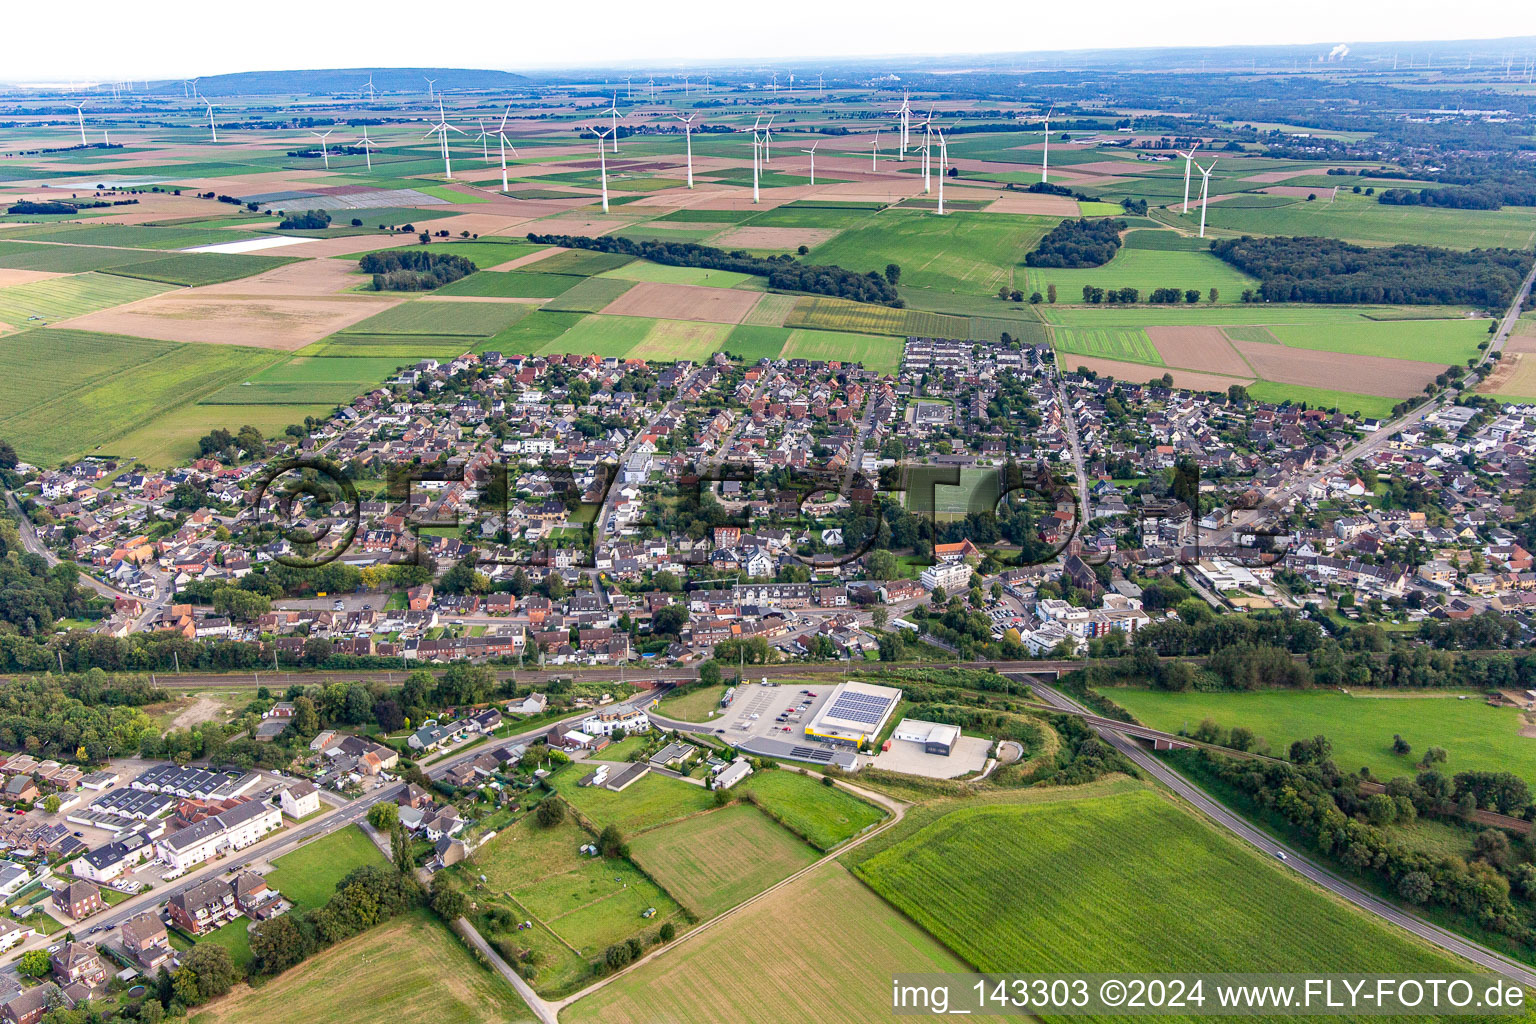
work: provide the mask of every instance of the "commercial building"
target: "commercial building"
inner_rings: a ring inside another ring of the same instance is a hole
[[[923,744],[926,753],[945,756],[949,756],[960,739],[961,732],[958,726],[907,718],[898,723],[892,733],[892,739]]]
[[[948,593],[966,589],[974,571],[970,565],[963,561],[952,561],[939,563],[929,567],[920,574],[919,581],[923,587],[930,591],[942,588]]]
[[[902,695],[901,689],[849,681],[837,686],[804,732],[807,737],[854,746],[862,746],[874,739],[881,731]]]
[[[264,802],[253,800],[175,832],[158,841],[156,845],[159,858],[176,870],[183,870],[225,852],[240,849],[255,842],[268,833],[282,827],[281,810]]]

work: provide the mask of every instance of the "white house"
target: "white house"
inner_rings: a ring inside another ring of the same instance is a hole
[[[614,711],[602,712],[584,719],[580,730],[588,735],[612,735],[616,730],[623,729],[628,735],[649,731],[651,727],[649,718],[644,712],[637,709],[622,708]]]
[[[279,810],[262,801],[250,800],[220,814],[212,816],[164,837],[156,843],[158,858],[176,870],[184,870],[223,853],[244,848],[282,827],[282,816]]]
[[[732,763],[718,773],[714,778],[712,788],[719,790],[729,789],[737,783],[751,774],[753,770],[749,762],[744,757],[737,757]]]
[[[318,811],[320,807],[320,797],[318,788],[311,782],[303,781],[282,790],[279,798],[282,812],[294,820],[298,820]]]

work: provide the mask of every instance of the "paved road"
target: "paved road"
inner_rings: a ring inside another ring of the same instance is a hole
[[[1225,807],[1111,726],[1095,726],[1096,731],[1130,760],[1230,832],[1271,857],[1281,850],[1287,857],[1285,864],[1317,885],[1391,924],[1410,932],[1437,947],[1532,988],[1536,986],[1536,971],[1485,947],[1416,917],[1381,899],[1323,868],[1289,845],[1277,841]],[[1083,712],[1082,706],[1049,686],[1032,682],[1037,695],[1062,711]]]

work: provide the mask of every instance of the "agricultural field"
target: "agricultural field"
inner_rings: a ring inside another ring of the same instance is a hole
[[[589,277],[579,281],[550,302],[545,304],[544,308],[554,311],[597,313],[635,286],[635,282],[609,278]]]
[[[585,319],[581,313],[567,313],[538,310],[523,318],[491,338],[474,346],[475,352],[498,351],[506,353],[531,354],[553,341]]]
[[[504,1024],[508,1021],[529,1019],[529,1011],[505,981],[477,962],[462,942],[429,912],[422,910],[399,918],[329,948],[256,989],[241,985],[225,997],[192,1013],[191,1020],[197,1024],[242,1024],[251,1020],[274,1024],[365,1024],[378,1020],[431,1020],[438,1024]]]
[[[816,851],[751,805],[736,804],[641,833],[630,845],[634,861],[698,918],[705,919],[718,915],[818,859]]]
[[[1515,400],[1536,398],[1536,338],[1517,330],[1505,343],[1501,358],[1478,388],[1479,392],[1486,393],[1505,400]]]
[[[356,867],[385,864],[385,857],[360,827],[346,827],[306,844],[274,861],[272,871],[266,877],[269,884],[294,902],[312,909],[323,906],[330,898],[339,882]]]
[[[759,807],[818,849],[829,850],[884,819],[885,811],[857,797],[840,787],[823,785],[819,780],[794,770],[782,769],[754,773],[735,788],[736,795],[749,794]]]
[[[0,241],[0,268],[23,269],[55,273],[79,273],[103,270],[170,258],[158,252],[135,249],[19,242],[6,239]]]
[[[873,270],[883,273],[887,263],[897,263],[902,269],[901,283],[909,287],[983,295],[994,293],[1002,285],[1014,286],[1015,268],[1021,268],[1024,256],[1056,222],[1053,218],[1005,214],[957,212],[941,217],[922,211],[887,210],[841,232],[833,241],[814,247],[804,261],[816,264],[834,264],[858,272]]]
[[[792,312],[782,321],[784,326],[840,331],[895,335],[904,338],[908,336],[959,338],[968,336],[968,319],[921,311],[861,303],[831,297],[805,296],[797,301]]]
[[[235,405],[189,404],[167,410],[113,441],[110,446],[113,451],[132,453],[135,458],[154,468],[170,468],[188,463],[199,454],[198,439],[216,427],[235,430],[244,425],[251,425],[268,437],[280,435],[289,425],[302,424],[307,415],[323,419],[335,414],[335,406],[328,404],[255,404]]]
[[[1161,366],[1164,362],[1145,330],[1130,328],[1056,328],[1051,332],[1056,350],[1063,355],[1081,355]],[[1072,365],[1068,359],[1062,365]]]
[[[1110,289],[1133,287],[1139,289],[1143,302],[1156,287],[1172,287],[1181,290],[1194,289],[1200,292],[1202,303],[1207,303],[1210,289],[1217,288],[1220,302],[1237,303],[1244,290],[1256,287],[1259,283],[1207,252],[1194,252],[1122,246],[1109,262],[1098,268],[1074,269],[1021,267],[1015,286],[1027,294],[1033,291],[1045,294],[1050,283],[1057,286],[1059,303],[1081,302],[1083,286],[1090,285]]]
[[[263,236],[254,232],[192,227],[153,227],[138,225],[100,224],[69,224],[20,229],[6,234],[12,238],[65,243],[86,246],[101,246],[164,250],[182,249],[248,240]]]
[[[250,379],[226,387],[202,400],[204,405],[287,405],[321,403],[344,404],[359,394],[376,386],[407,364],[400,360],[387,358],[322,358],[296,356],[286,361],[273,365]]]
[[[744,325],[733,328],[721,348],[734,357],[750,365],[762,359],[777,359],[792,333],[789,329],[780,327]]]
[[[900,338],[822,330],[795,330],[789,336],[780,354],[780,358],[802,358],[812,360],[858,362],[876,373],[895,374],[899,369],[905,343]]]
[[[857,865],[858,877],[980,971],[1426,971],[1455,969],[1449,959],[1310,886],[1277,863],[1222,832],[1160,794],[1143,790],[1113,796],[1019,805],[968,806],[957,809]]]
[[[84,273],[76,275],[51,278],[0,288],[0,323],[21,326],[27,325],[42,326],[162,293],[169,289],[166,285],[100,273]]]
[[[1431,207],[1382,205],[1372,197],[1358,197],[1341,192],[1336,203],[1299,201],[1282,207],[1257,208],[1229,207],[1223,202],[1208,207],[1207,226],[1227,234],[1326,236],[1366,245],[1415,244],[1464,249],[1488,247],[1531,248],[1536,242],[1536,210],[1511,206],[1495,211],[1447,209]],[[1185,220],[1198,215],[1193,209]]]
[[[1250,397],[1257,401],[1279,404],[1286,402],[1303,403],[1312,408],[1337,409],[1347,413],[1357,413],[1363,416],[1386,419],[1398,401],[1391,397],[1276,383],[1265,381],[1258,381],[1246,386]]]
[[[1326,327],[1278,326],[1270,328],[1270,333],[1282,344],[1288,347],[1333,352],[1368,355],[1441,364],[1461,364],[1479,354],[1478,343],[1488,339],[1489,319],[1437,320],[1415,321],[1398,320],[1332,324]]]
[[[230,384],[253,375],[276,360],[272,352],[233,346],[180,344],[62,329],[36,329],[0,338],[0,434],[12,442],[24,459],[48,466],[70,456],[92,451]],[[48,388],[38,387],[38,366],[49,366]]]
[[[436,290],[434,295],[510,298],[554,298],[574,287],[580,279],[557,275],[515,271],[502,272],[480,271]]]
[[[556,353],[589,354],[605,357],[624,357],[635,347],[643,342],[658,322],[652,318],[608,316],[593,314],[582,318],[562,334],[535,349],[535,354],[544,355]]]
[[[729,1006],[730,1019],[745,1024],[781,1024],[785,1021],[816,1021],[825,1024],[863,1024],[890,1014],[890,977],[893,972],[955,972],[967,969],[960,960],[837,865],[830,862],[563,1010],[561,1019],[569,1024],[714,1024],[721,1019],[721,1006]],[[857,927],[829,927],[829,907],[841,922],[857,922]],[[771,956],[764,954],[765,941],[771,943]]]
[[[593,838],[568,816],[561,824],[547,828],[536,825],[530,815],[509,827],[452,872],[476,890],[481,909],[496,908],[511,911],[515,921],[533,920],[533,929],[506,928],[482,917],[482,933],[511,961],[517,961],[516,949],[537,949],[543,956],[533,983],[542,992],[567,990],[589,973],[588,959],[601,954],[610,944],[654,930],[670,919],[680,930],[685,926],[678,905],[627,860],[582,855],[578,848]],[[644,910],[655,908],[652,918],[642,917]],[[564,776],[574,778],[586,773],[567,771]]]
[[[722,346],[732,327],[725,324],[660,319],[656,321],[644,338],[625,354],[627,358],[669,362],[687,360],[697,363],[703,362]]]
[[[1379,779],[1413,773],[1416,756],[1400,757],[1390,753],[1394,735],[1401,735],[1418,754],[1431,745],[1444,747],[1450,756],[1443,768],[1451,773],[1466,770],[1512,771],[1536,785],[1536,737],[1522,736],[1523,713],[1514,708],[1490,706],[1476,693],[1461,701],[1456,693],[1406,694],[1396,691],[1347,695],[1333,692],[1270,690],[1248,693],[1183,693],[1115,688],[1104,693],[1146,725],[1170,731],[1192,729],[1207,717],[1226,728],[1241,725],[1266,739],[1275,753],[1283,754],[1292,741],[1323,734],[1333,743],[1335,761],[1348,771],[1367,766]]]
[[[644,831],[714,807],[713,793],[703,787],[652,773],[644,776],[621,792],[615,792],[599,787],[581,787],[576,784],[587,773],[579,768],[561,773],[555,777],[555,786],[560,795],[599,828],[612,823],[631,838]]]
[[[526,305],[511,303],[463,302],[420,299],[402,303],[359,322],[344,330],[341,334],[372,335],[399,335],[487,337],[497,334],[529,312]]]
[[[241,253],[183,253],[110,268],[106,271],[117,276],[184,286],[201,286],[226,282],[256,275],[293,262],[293,258]]]
[[[634,261],[634,257],[623,254],[580,249],[562,251],[528,264],[523,268],[534,272],[589,277],[622,267]],[[558,224],[551,226],[558,233]],[[537,251],[537,247],[530,246],[531,251]]]

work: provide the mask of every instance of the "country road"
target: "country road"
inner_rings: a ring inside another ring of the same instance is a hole
[[[1136,765],[1190,803],[1216,823],[1270,857],[1284,851],[1286,866],[1333,894],[1447,952],[1508,977],[1529,988],[1536,988],[1536,970],[1407,912],[1375,896],[1322,867],[1291,846],[1278,841],[1247,822],[1111,726],[1094,725],[1096,731]],[[1054,688],[1035,682],[1031,682],[1037,694],[1054,707],[1079,714],[1087,710]]]

